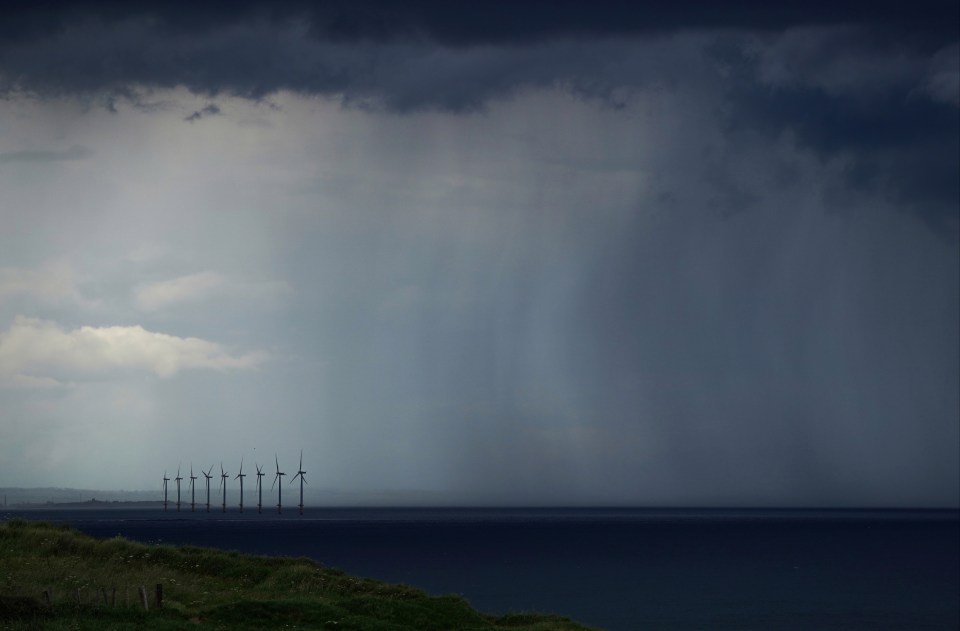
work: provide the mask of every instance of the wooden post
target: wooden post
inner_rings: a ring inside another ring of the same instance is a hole
[[[100,590],[102,598],[103,604],[105,606],[109,605],[106,589],[102,587],[101,586]]]
[[[145,586],[139,586],[139,593],[140,599],[145,611],[149,610],[148,605],[148,601],[147,594]]]
[[[43,590],[42,594],[45,605],[50,606],[52,605],[52,599],[50,590]]]
[[[112,587],[111,598],[111,605],[112,607],[116,607],[116,599],[117,589],[115,585]]]
[[[129,587],[125,586],[124,589],[124,593],[123,604],[125,608],[129,606]]]
[[[156,605],[157,609],[162,608],[163,604],[163,586],[159,582],[156,586]]]
[[[76,588],[75,592],[75,596],[76,604],[79,606],[81,603],[81,598],[80,589]]]

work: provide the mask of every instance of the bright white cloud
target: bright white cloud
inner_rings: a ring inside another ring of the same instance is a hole
[[[28,381],[47,378],[98,376],[118,370],[141,370],[151,372],[161,377],[169,377],[182,370],[199,369],[223,370],[253,368],[265,358],[262,353],[231,355],[218,344],[198,338],[184,338],[145,330],[140,326],[83,327],[66,331],[53,322],[18,316],[8,330],[0,335],[0,376],[21,380],[28,375]]]
[[[147,285],[142,286],[136,290],[136,301],[139,308],[146,311],[154,311],[178,303],[196,300],[206,296],[225,283],[221,275],[211,271],[201,272]]]

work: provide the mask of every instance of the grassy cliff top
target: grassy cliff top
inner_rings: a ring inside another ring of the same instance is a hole
[[[0,523],[0,628],[16,630],[51,629],[271,629],[326,629],[375,631],[428,630],[473,630],[582,631],[586,628],[563,617],[533,614],[484,615],[472,609],[462,597],[453,595],[433,597],[415,588],[355,577],[305,558],[263,557],[204,548],[141,544],[120,538],[97,540],[66,526],[17,520]],[[145,586],[150,599],[148,612],[140,605],[138,588]],[[163,585],[163,609],[155,608],[155,585]],[[43,591],[51,594],[49,605]]]

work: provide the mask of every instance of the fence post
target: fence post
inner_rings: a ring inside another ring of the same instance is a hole
[[[112,607],[116,607],[116,598],[117,590],[116,585],[112,586],[111,599],[111,605]]]
[[[145,611],[148,611],[148,601],[147,594],[145,586],[139,586],[139,593],[140,599]]]
[[[52,599],[50,590],[43,590],[42,594],[44,602],[47,606],[51,606],[52,604]]]
[[[75,593],[75,600],[78,607],[81,603],[81,597],[80,588],[76,588]]]
[[[163,586],[159,582],[156,586],[156,605],[157,609],[162,608],[163,604]]]

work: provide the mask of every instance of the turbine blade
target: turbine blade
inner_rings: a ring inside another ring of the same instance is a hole
[[[300,463],[298,468],[302,470],[302,450],[301,448],[300,455]]]

